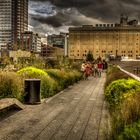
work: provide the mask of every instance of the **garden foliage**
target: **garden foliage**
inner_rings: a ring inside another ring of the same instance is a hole
[[[140,82],[137,81],[133,79],[121,79],[114,81],[110,84],[109,85],[106,89],[105,92],[105,97],[109,104],[110,109],[111,108],[115,108],[118,107],[121,102],[126,98],[129,97],[132,93],[136,93],[134,91],[140,90]]]
[[[61,90],[67,87],[69,86],[67,85],[70,85],[80,80],[81,78],[81,73],[76,71],[67,71],[55,69],[48,69],[46,72],[53,78],[58,82],[59,88]]]
[[[112,121],[112,126],[111,134],[109,140],[139,140],[140,138],[140,105],[140,93],[135,91],[136,92],[132,91],[135,93],[133,93],[126,98],[120,105],[120,109],[112,111],[111,113]]]
[[[105,98],[107,101],[109,106],[112,123],[111,124],[111,132],[109,138],[109,140],[136,140],[140,139],[140,101],[140,82],[133,79],[130,79],[129,76],[120,71],[117,67],[114,66],[110,68],[107,74],[107,81],[105,89]]]
[[[17,72],[23,79],[30,78],[36,78],[41,79],[41,94],[42,98],[44,98],[52,96],[57,93],[57,92],[62,90],[72,84],[76,82],[81,79],[81,74],[79,72],[75,71],[66,71],[62,70],[54,69],[43,70],[32,67],[27,67],[22,69]]]
[[[54,95],[58,92],[71,85],[81,79],[81,73],[80,73],[77,71],[69,71],[54,69],[44,70],[33,67],[26,67],[24,68],[19,70],[17,73],[13,72],[1,72],[0,75],[0,99],[2,98],[11,97],[19,99],[21,101],[23,101],[24,97],[24,80],[27,79],[41,79],[41,97],[44,98],[49,97]]]
[[[105,84],[105,88],[106,87],[112,82],[119,79],[126,79],[130,78],[130,76],[121,71],[119,68],[114,65],[112,66],[110,66],[107,71],[107,79]]]
[[[20,100],[21,102],[23,99],[23,86],[21,78],[15,73],[11,72],[1,72],[0,75],[0,99],[3,98],[16,98]]]

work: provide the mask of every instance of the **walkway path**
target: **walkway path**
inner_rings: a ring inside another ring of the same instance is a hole
[[[28,106],[23,110],[5,119],[0,122],[0,140],[104,140],[104,128],[106,127],[106,123],[108,119],[107,111],[105,105],[103,94],[103,88],[105,80],[105,74],[100,78],[94,78],[92,77],[88,80],[79,82],[79,83],[72,86],[62,92],[54,97],[46,101],[40,105]]]

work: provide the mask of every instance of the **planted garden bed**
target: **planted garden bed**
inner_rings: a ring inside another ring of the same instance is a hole
[[[44,70],[33,67],[28,67],[21,69],[15,73],[16,72],[1,72],[0,75],[0,99],[5,98],[16,98],[23,102],[24,102],[24,80],[27,79],[34,78],[41,79],[41,97],[44,98],[49,97],[54,95],[65,88],[66,88],[70,85],[71,85],[80,80],[82,76],[80,72],[73,70],[69,71],[56,69],[52,69]]]
[[[129,76],[121,71],[115,66],[111,66],[108,70],[107,75],[107,81],[105,87],[105,98],[108,103],[109,111],[110,109],[111,121],[111,131],[108,139],[111,140],[136,140],[140,139],[140,93],[140,82],[133,79]]]

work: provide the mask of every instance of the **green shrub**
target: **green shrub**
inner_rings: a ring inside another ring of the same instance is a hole
[[[111,83],[105,90],[105,97],[109,104],[110,109],[112,108],[116,108],[129,94],[127,94],[128,90],[130,94],[134,92],[130,92],[132,89],[132,91],[134,90],[135,91],[139,89],[140,89],[140,82],[137,81],[132,79],[119,79],[121,80],[117,80]]]
[[[23,79],[32,78],[36,78],[41,79],[41,97],[44,98],[52,96],[57,93],[57,92],[62,90],[75,82],[78,82],[76,81],[80,80],[81,74],[79,72],[75,71],[67,71],[55,69],[50,69],[45,71],[40,69],[38,69],[34,67],[27,67],[22,69],[17,72]]]
[[[21,102],[23,99],[23,84],[21,79],[16,73],[10,72],[1,72],[0,75],[0,99],[3,98],[16,98],[20,100]]]
[[[115,66],[108,68],[107,77],[107,79],[105,93],[105,97],[109,105],[111,116],[111,131],[109,136],[109,140],[136,140],[140,139],[140,133],[139,135],[140,129],[140,82],[137,81],[133,79],[129,79],[129,76],[121,71]]]
[[[43,76],[47,76],[47,73],[44,71],[40,69],[33,67],[26,67],[22,69],[21,69],[16,73],[22,76],[22,77],[29,78],[38,78]]]
[[[57,93],[58,91],[58,83],[45,72],[44,70],[38,69],[34,67],[27,67],[25,68],[24,68],[18,71],[17,73],[24,78],[24,80],[28,78],[36,78],[41,79],[41,97],[44,98],[49,97]]]

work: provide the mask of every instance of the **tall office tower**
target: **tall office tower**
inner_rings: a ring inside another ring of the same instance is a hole
[[[23,32],[28,30],[28,0],[0,0],[0,48],[5,49],[8,47],[6,46],[11,46],[13,48],[12,46],[16,46],[20,39],[20,36]]]

